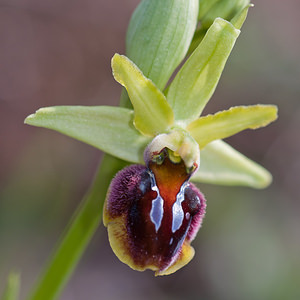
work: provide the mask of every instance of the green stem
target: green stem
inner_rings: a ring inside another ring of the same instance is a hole
[[[45,271],[28,300],[51,300],[56,299],[69,278],[99,225],[102,219],[102,214],[103,204],[109,184],[115,173],[125,166],[126,162],[105,154],[95,179],[90,190],[75,213],[61,240],[58,244],[59,246],[50,260]]]
[[[20,277],[18,273],[13,272],[9,274],[9,275],[6,287],[4,291],[4,293],[1,298],[1,300],[17,300],[19,295]]]

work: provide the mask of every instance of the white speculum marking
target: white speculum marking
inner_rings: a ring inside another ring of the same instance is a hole
[[[184,211],[183,211],[181,203],[184,201],[184,191],[187,184],[186,181],[181,187],[179,192],[176,197],[176,201],[174,203],[172,207],[172,231],[173,233],[177,231],[181,226],[184,218]]]
[[[150,218],[153,223],[155,226],[156,233],[159,230],[163,217],[164,212],[163,207],[164,201],[162,197],[160,195],[158,187],[157,187],[154,175],[152,172],[149,172],[150,176],[151,184],[151,189],[157,193],[157,197],[153,200],[152,201],[152,205],[150,213]]]

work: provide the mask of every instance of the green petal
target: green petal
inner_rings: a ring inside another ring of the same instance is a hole
[[[132,123],[133,117],[133,111],[128,109],[118,107],[102,106],[91,107],[85,106],[57,106],[55,107],[41,108],[36,113],[31,115],[26,118],[25,123],[31,125],[52,129],[93,146],[101,150],[124,160],[136,163],[143,161],[143,150],[150,141],[147,137],[142,136],[134,127]]]
[[[126,43],[126,52],[128,57],[141,69],[143,73],[155,83],[160,90],[163,90],[166,84],[174,71],[185,57],[197,25],[198,5],[199,0],[179,0],[175,1],[171,0],[143,0],[135,11],[130,22],[127,34]]]
[[[163,93],[156,87],[152,81],[146,78],[134,63],[129,60],[126,56],[115,54],[112,60],[112,64],[113,74],[116,80],[117,81],[126,88],[134,108],[134,125],[139,131],[145,135],[154,136],[168,129],[174,122],[174,115],[172,110]]]
[[[190,179],[193,181],[213,184],[228,185],[238,185],[261,189],[266,187],[272,182],[272,175],[265,169],[263,167],[252,161],[230,146],[221,140],[217,140],[207,145],[201,152],[201,158],[200,167],[196,174]]]
[[[229,55],[238,36],[240,31],[234,28],[232,24],[222,19],[218,18],[209,29],[203,40],[178,73],[171,85],[168,92],[167,98],[174,111],[176,121],[187,124],[196,119],[200,114],[212,95],[215,89]]]
[[[200,149],[209,143],[214,140],[226,138],[246,129],[255,129],[266,126],[271,122],[277,119],[277,107],[273,105],[255,105],[251,106],[241,106],[233,107],[228,110],[219,112],[215,114],[199,118],[188,125],[187,129],[196,141],[198,142]]]
[[[249,8],[255,6],[252,4],[248,4],[239,12],[232,18],[230,22],[236,27],[234,28],[241,29],[242,26],[247,16]],[[245,1],[248,2],[250,1]]]

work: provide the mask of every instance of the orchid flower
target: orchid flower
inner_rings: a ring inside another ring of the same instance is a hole
[[[112,59],[112,69],[115,80],[125,87],[127,94],[123,92],[123,103],[128,107],[97,106],[93,107],[81,106],[61,106],[42,108],[26,118],[25,123],[36,126],[52,129],[91,145],[107,153],[131,164],[116,174],[109,187],[104,206],[103,221],[108,230],[109,240],[113,250],[120,260],[137,270],[151,269],[158,275],[171,274],[189,262],[194,254],[194,250],[190,244],[201,225],[205,213],[206,203],[203,193],[190,181],[215,184],[242,185],[257,188],[263,188],[270,184],[272,176],[269,172],[234,149],[222,140],[246,129],[255,129],[266,126],[277,118],[277,108],[273,105],[264,105],[238,106],[210,115],[202,116],[203,110],[214,92],[226,62],[238,36],[249,7],[248,5],[238,12],[230,21],[220,18],[215,18],[203,37],[167,87],[170,77],[189,49],[196,26],[198,13],[198,1],[178,1],[177,14],[180,5],[186,9],[186,18],[183,22],[190,25],[180,29],[175,36],[173,43],[185,39],[184,47],[179,45],[162,54],[166,60],[159,59],[160,64],[147,52],[143,53],[142,49],[147,37],[146,31],[149,20],[137,26],[148,7],[149,2],[143,0],[135,13],[129,27],[128,42],[128,56],[115,54]],[[128,96],[132,105],[127,105]],[[162,5],[157,0],[155,6]],[[156,24],[152,18],[151,26]],[[144,44],[139,40],[144,38]]]

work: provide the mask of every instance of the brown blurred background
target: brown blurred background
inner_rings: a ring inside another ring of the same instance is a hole
[[[119,262],[110,249],[104,227],[100,228],[63,293],[61,300],[132,299],[300,299],[300,141],[299,137],[300,125],[300,2],[296,0],[255,1],[216,92],[205,112],[213,112],[235,105],[265,103],[279,105],[279,121],[264,129],[244,132],[228,140],[235,147],[270,170],[274,176],[274,183],[263,191],[241,188],[200,185],[208,200],[208,209],[204,225],[193,244],[196,249],[196,256],[189,265],[170,277],[154,278],[151,272],[138,273]],[[65,104],[80,105],[117,105],[121,89],[111,75],[110,60],[115,52],[124,53],[125,34],[129,19],[139,0],[51,0],[0,0],[0,295],[10,269],[21,271],[22,278],[22,300],[28,292],[89,185],[101,157],[100,151],[54,132],[23,125],[24,118],[40,107]]]

